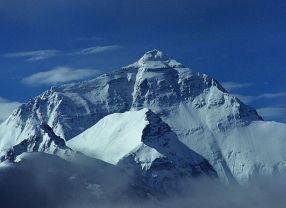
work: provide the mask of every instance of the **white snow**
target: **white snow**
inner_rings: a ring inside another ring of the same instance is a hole
[[[155,114],[151,110],[143,109],[138,111],[128,111],[124,113],[117,113],[106,116],[95,125],[76,137],[68,141],[67,145],[73,149],[81,152],[90,157],[96,158],[128,170],[131,173],[140,166],[140,170],[150,173],[156,172],[159,176],[164,182],[164,177],[176,179],[177,175],[184,174],[191,176],[197,174],[205,174],[210,176],[214,176],[215,172],[206,160],[191,150],[178,140],[177,136],[171,130],[169,126],[165,123]],[[160,166],[159,170],[156,166]]]
[[[145,113],[149,110],[144,109],[140,111],[131,111],[124,113],[115,113],[107,116],[102,119],[92,127],[88,129],[81,134],[72,139],[67,142],[67,145],[73,149],[82,152],[88,156],[102,160],[112,164],[115,164],[126,155],[134,150],[142,144],[141,139],[143,130],[149,122],[144,118],[146,117]]]
[[[237,181],[242,184],[246,183],[257,175],[271,175],[278,172],[286,172],[286,124],[274,122],[258,121],[253,121],[249,124],[242,126],[239,120],[234,120],[234,127],[228,119],[216,119],[229,115],[227,106],[216,107],[214,111],[209,111],[207,107],[197,109],[192,107],[192,103],[187,104],[181,103],[175,111],[174,111],[165,119],[185,144],[192,149],[206,158],[213,166],[221,178],[227,182],[233,177]],[[221,129],[218,128],[218,123]]]
[[[223,155],[226,159],[227,163],[236,179],[242,183],[247,183],[252,178],[258,175],[273,175],[279,173],[285,173],[286,165],[286,124],[274,122],[257,121],[251,123],[249,126],[236,128],[227,132],[221,138],[220,144]]]
[[[177,135],[179,140],[187,146],[208,160],[215,169],[222,180],[228,181],[232,179],[242,183],[249,180],[256,175],[267,174],[272,174],[276,171],[285,172],[286,168],[285,162],[286,124],[262,121],[256,111],[225,91],[217,81],[204,74],[195,72],[156,50],[147,53],[139,60],[133,64],[111,73],[102,75],[92,80],[53,88],[23,105],[5,122],[0,125],[0,152],[4,152],[14,145],[40,132],[38,125],[43,122],[48,123],[59,136],[64,139],[75,148],[80,148],[85,154],[108,161],[113,164],[118,162],[125,154],[137,151],[136,156],[141,162],[160,157],[154,148],[143,148],[141,141],[142,131],[148,122],[144,118],[144,108],[150,109],[163,119]],[[83,142],[75,142],[74,137]]]

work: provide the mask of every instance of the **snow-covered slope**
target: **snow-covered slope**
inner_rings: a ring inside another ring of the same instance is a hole
[[[88,156],[96,158],[118,166],[132,174],[135,172],[140,175],[138,178],[144,177],[144,183],[151,187],[153,191],[157,189],[161,191],[167,186],[170,187],[170,184],[174,184],[186,177],[190,178],[203,175],[213,177],[217,176],[211,165],[202,157],[190,149],[178,140],[176,134],[172,132],[169,126],[161,120],[158,116],[148,109],[143,109],[139,111],[130,111],[123,113],[117,113],[109,115],[100,120],[99,122],[76,137],[68,141],[67,145],[73,149],[82,152]]]
[[[109,115],[105,117],[98,122],[92,127],[67,142],[68,146],[89,156],[103,160],[112,164],[117,164],[119,160],[142,144],[141,139],[143,130],[149,122],[145,120],[146,114],[145,116],[146,110],[144,109],[141,111],[130,111],[123,113],[117,113]]]
[[[254,109],[246,105],[230,94],[215,80],[206,75],[194,71],[186,67],[157,50],[153,50],[147,53],[135,63],[116,71],[99,76],[92,80],[79,83],[65,85],[58,87],[54,87],[20,107],[0,127],[0,150],[4,151],[39,132],[39,124],[43,122],[52,127],[55,133],[66,140],[70,140],[95,124],[101,119],[109,114],[148,108],[161,117],[177,135],[180,141],[199,154],[206,158],[215,169],[222,180],[228,181],[234,179],[240,182],[248,181],[256,175],[286,170],[283,165],[285,152],[283,148],[276,149],[275,144],[279,144],[283,147],[286,139],[286,124],[264,122]],[[264,160],[264,153],[275,149],[275,154],[269,154],[270,160]],[[262,147],[257,145],[271,139],[274,142]],[[253,148],[248,147],[251,142]],[[267,171],[261,167],[267,167]]]
[[[165,158],[175,165],[179,166],[183,164],[191,170],[193,165],[199,171],[208,175],[208,170],[210,174],[216,175],[214,171],[212,173],[212,168],[205,159],[191,150],[178,140],[176,134],[172,132],[169,126],[161,120],[158,116],[148,109],[143,109],[139,111],[130,111],[123,113],[117,113],[109,115],[100,120],[99,122],[76,137],[68,141],[67,145],[73,149],[81,152],[91,157],[97,158],[115,165],[122,162],[126,158],[132,156],[135,162],[139,164],[142,169],[149,170],[155,160]],[[202,167],[200,171],[200,166]]]
[[[33,135],[23,140],[19,143],[12,146],[7,150],[1,152],[0,159],[2,161],[7,160],[14,161],[16,157],[26,152],[41,152],[55,155],[59,156],[63,158],[70,159],[74,158],[76,153],[71,149],[67,147],[64,140],[56,135],[53,131],[50,126],[44,123],[43,123],[41,124],[40,125],[40,131]]]

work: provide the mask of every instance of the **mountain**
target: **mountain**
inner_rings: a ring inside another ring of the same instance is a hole
[[[257,176],[262,175],[271,175],[277,172],[286,172],[285,153],[286,124],[264,121],[252,107],[246,105],[230,94],[214,79],[204,74],[189,69],[158,50],[148,52],[136,62],[119,70],[99,76],[91,80],[52,88],[19,107],[0,127],[0,153],[4,154],[13,146],[39,133],[44,136],[40,128],[40,123],[46,123],[54,130],[55,134],[67,141],[72,139],[104,119],[111,114],[132,111],[139,111],[145,108],[149,109],[161,118],[163,122],[167,124],[177,137],[179,141],[201,157],[206,159],[215,170],[222,181],[229,183],[233,181],[241,183],[246,183]],[[112,127],[106,126],[104,131],[108,132]],[[121,144],[128,147],[129,143]]]
[[[159,116],[147,109],[143,109],[139,111],[130,111],[123,113],[115,113],[107,116],[100,120],[93,126],[74,138],[68,141],[67,145],[73,149],[83,153],[90,157],[96,158],[117,166],[132,173],[139,174],[138,178],[144,178],[144,183],[148,184],[147,187],[152,187],[153,190],[163,191],[162,188],[169,190],[175,189],[175,187],[170,188],[175,182],[187,177],[197,177],[203,175],[216,178],[216,173],[206,159],[196,153],[179,141],[176,134],[172,132],[169,126],[161,120]]]
[[[0,198],[1,203],[10,207],[18,207],[19,204],[28,206],[37,207],[38,204],[45,202],[44,207],[65,206],[69,207],[75,204],[86,203],[91,205],[96,203],[102,206],[106,203],[125,203],[131,199],[135,201],[145,199],[151,200],[150,196],[155,197],[165,196],[178,191],[179,179],[190,179],[195,176],[195,168],[197,168],[196,177],[203,174],[216,178],[215,172],[206,160],[201,161],[197,164],[190,164],[191,174],[178,178],[170,177],[162,175],[160,180],[156,177],[148,177],[143,175],[141,170],[135,173],[136,165],[127,162],[123,164],[129,166],[126,170],[126,166],[114,165],[85,155],[66,146],[65,141],[56,135],[50,127],[46,124],[41,124],[41,128],[44,134],[44,139],[40,137],[34,137],[24,140],[12,147],[6,154],[1,157],[0,170],[0,183],[2,184],[0,188],[1,193]],[[168,167],[161,166],[161,170],[166,172],[170,171]],[[156,184],[149,183],[152,178],[156,178]],[[17,201],[10,197],[11,194],[17,196]],[[58,193],[59,186],[63,193]],[[204,173],[198,171],[200,170],[206,171]],[[67,202],[72,204],[68,206]],[[182,173],[178,171],[174,173]]]
[[[55,134],[51,128],[51,127],[46,124],[43,123],[39,125],[40,131],[26,139],[22,140],[20,143],[16,144],[13,146],[8,150],[7,151],[5,155],[2,155],[1,160],[2,161],[8,160],[13,161],[15,160],[17,156],[21,155],[22,153],[31,152],[42,152],[57,155],[62,157],[67,158],[75,154],[72,150],[65,145],[65,141],[61,138],[56,135]]]

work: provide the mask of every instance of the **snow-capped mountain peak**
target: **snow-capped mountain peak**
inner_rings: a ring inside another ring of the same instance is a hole
[[[129,68],[136,67],[146,69],[160,69],[169,68],[180,67],[184,67],[182,64],[171,58],[167,55],[161,51],[155,49],[145,53],[140,59],[133,64],[126,67],[124,68]]]
[[[202,73],[195,72],[179,63],[158,50],[154,50],[146,53],[135,63],[116,71],[98,76],[92,80],[55,87],[48,91],[24,104],[5,122],[0,125],[0,152],[4,152],[15,145],[39,133],[43,138],[46,134],[40,128],[41,123],[47,123],[57,135],[67,141],[77,136],[89,128],[95,125],[102,119],[111,114],[136,111],[146,108],[151,110],[163,120],[177,136],[179,140],[189,148],[208,160],[222,179],[227,181],[233,178],[238,181],[247,181],[255,174],[260,174],[266,172],[270,173],[276,170],[278,165],[280,171],[286,171],[286,166],[280,158],[284,158],[285,153],[282,148],[276,153],[276,157],[268,163],[262,158],[262,152],[267,152],[269,145],[258,150],[257,145],[252,151],[247,145],[251,140],[255,145],[262,141],[268,141],[269,137],[282,144],[286,137],[285,124],[263,122],[262,119],[252,107],[246,105],[234,96],[230,94],[214,79]],[[271,130],[262,133],[262,126]],[[255,131],[249,132],[251,126],[255,126]],[[276,133],[273,139],[271,131]]]
[[[170,56],[169,58],[168,55],[164,54],[163,52],[156,49],[149,51],[144,54],[142,58],[140,58],[139,62],[156,61],[166,61],[170,60]]]
[[[125,157],[132,155],[136,155],[136,157],[142,166],[151,166],[151,163],[156,159],[162,157],[166,157],[176,164],[175,160],[183,160],[192,165],[197,165],[206,162],[202,157],[188,148],[178,140],[177,136],[165,122],[163,122],[161,118],[152,111],[145,108],[139,111],[130,111],[123,113],[117,113],[106,116],[90,128],[76,137],[68,141],[67,145],[73,149],[84,153],[88,156],[103,160],[112,164],[116,164]],[[144,161],[140,161],[140,155]],[[137,153],[140,149],[140,154]],[[150,159],[146,159],[147,156]]]
[[[105,117],[92,127],[76,137],[68,141],[67,145],[73,149],[81,152],[90,157],[96,158],[118,166],[129,171],[129,175],[135,172],[139,175],[143,175],[150,187],[157,188],[158,184],[164,184],[167,180],[175,182],[179,179],[176,177],[180,174],[181,178],[187,177],[202,176],[217,177],[216,173],[210,164],[201,156],[190,149],[180,141],[177,136],[166,123],[164,123],[160,117],[148,109],[143,109],[139,111],[130,111],[123,113],[117,113],[109,115]]]

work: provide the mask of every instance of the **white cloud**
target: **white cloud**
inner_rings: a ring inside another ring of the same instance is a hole
[[[267,93],[257,96],[258,99],[267,98],[265,99],[277,98],[286,96],[286,92],[280,92],[278,93]]]
[[[286,122],[286,106],[285,108],[279,107],[264,107],[266,108],[261,108],[257,110],[260,115],[265,119],[268,120],[272,120]]]
[[[241,100],[246,103],[250,103],[257,100],[264,99],[272,99],[277,98],[286,97],[286,92],[281,92],[277,93],[266,93],[258,95],[253,96],[249,96],[237,94],[234,95],[237,97]]]
[[[244,83],[228,82],[223,82],[221,83],[223,87],[229,91],[232,91],[243,88],[247,88],[253,86],[253,83]]]
[[[246,103],[250,103],[257,100],[264,99],[272,99],[286,97],[286,91],[282,92],[274,93],[265,93],[257,95],[249,95],[235,94],[233,95],[237,97],[241,100]],[[246,83],[228,82],[221,82],[222,86],[229,91],[235,91],[243,88],[247,88],[252,86],[255,84],[251,83]]]
[[[10,116],[15,109],[21,105],[21,103],[17,102],[10,101],[1,97],[0,98],[0,123],[2,122]]]
[[[43,60],[54,57],[61,56],[67,56],[86,55],[90,55],[111,51],[117,50],[121,48],[121,46],[117,45],[107,45],[105,46],[95,46],[82,49],[72,50],[73,51],[47,50],[43,50],[27,51],[23,51],[10,53],[2,54],[1,56],[5,58],[24,58],[28,61],[38,61]]]
[[[86,48],[79,51],[77,51],[73,54],[84,55],[88,55],[100,53],[108,51],[112,51],[120,49],[121,47],[117,45],[111,45],[107,46],[98,46]]]
[[[60,55],[60,51],[56,50],[37,50],[35,51],[24,51],[12,53],[7,53],[2,55],[2,57],[9,58],[25,58],[29,61],[37,61],[47,59],[56,56]]]
[[[22,82],[29,85],[46,85],[64,83],[72,81],[80,80],[88,78],[96,75],[99,74],[99,70],[89,69],[74,69],[67,67],[58,67],[49,71],[39,72],[31,75],[22,79]]]

